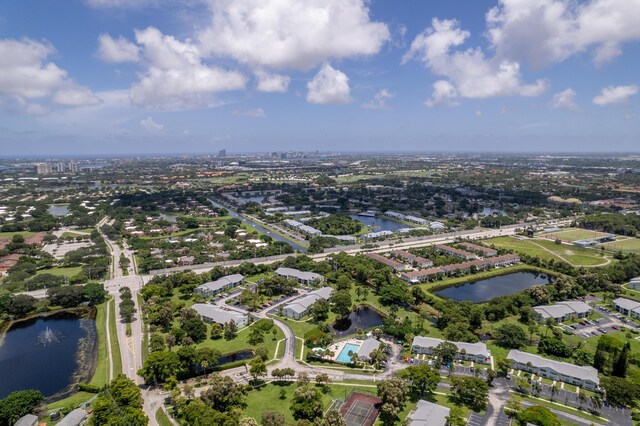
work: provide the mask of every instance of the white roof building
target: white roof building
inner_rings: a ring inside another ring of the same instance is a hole
[[[543,377],[561,381],[579,386],[589,390],[596,390],[599,384],[599,379],[597,370],[590,366],[580,366],[564,362],[557,361],[517,350],[512,350],[507,354],[507,359],[511,360],[514,364],[514,368],[534,373]]]
[[[306,295],[284,306],[282,310],[282,314],[288,317],[296,319],[304,317],[307,313],[310,306],[320,299],[328,300],[331,296],[333,289],[330,287],[324,287],[310,292]]]
[[[276,275],[290,279],[294,279],[300,283],[310,284],[311,283],[321,282],[325,279],[322,275],[312,272],[301,271],[297,269],[284,267],[280,267],[275,271]]]
[[[407,416],[411,421],[408,426],[443,426],[447,425],[447,418],[450,413],[450,408],[427,401],[423,400],[419,400],[415,410]]]
[[[239,327],[247,325],[247,316],[238,312],[223,309],[217,306],[209,304],[194,304],[192,307],[201,317],[203,321],[211,323],[225,324],[234,321]]]
[[[537,306],[532,309],[539,315],[542,320],[546,320],[548,318],[552,318],[558,322],[562,322],[574,317],[582,318],[588,316],[593,311],[592,307],[585,303],[580,301],[564,301],[551,305],[541,306]]]

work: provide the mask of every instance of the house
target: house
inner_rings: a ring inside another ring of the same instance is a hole
[[[76,408],[65,416],[57,425],[60,426],[79,426],[84,424],[88,416],[86,412],[80,408]]]
[[[397,272],[406,270],[411,268],[410,266],[388,258],[382,255],[375,253],[368,253],[364,255],[369,258],[385,265]]]
[[[192,307],[200,316],[203,321],[207,323],[227,324],[233,320],[238,327],[245,327],[248,323],[247,315],[234,311],[226,310],[214,305],[208,304],[194,304]]]
[[[640,319],[640,302],[624,298],[617,298],[612,301],[612,305],[616,310],[624,315],[627,315],[636,318]]]
[[[447,227],[441,222],[437,221],[433,221],[429,223],[429,226],[432,230],[437,231],[441,231],[445,229]]]
[[[333,289],[330,287],[324,287],[317,290],[312,291],[300,298],[284,306],[282,310],[282,315],[295,319],[299,319],[307,315],[310,306],[320,299],[328,300],[331,296]]]
[[[193,265],[195,258],[194,256],[181,256],[178,261],[181,266],[188,266]]]
[[[472,251],[479,252],[486,256],[496,256],[497,254],[497,250],[496,250],[475,244],[468,242],[465,242],[458,244],[462,247],[468,250]]]
[[[244,282],[244,276],[240,274],[234,274],[227,276],[223,277],[215,281],[205,283],[197,287],[194,291],[194,293],[202,295],[206,297],[211,297],[230,289],[238,286]]]
[[[392,252],[393,256],[400,258],[409,263],[414,264],[414,263],[418,266],[422,268],[428,268],[433,266],[433,262],[430,260],[413,254],[407,251],[403,250],[397,250]]]
[[[419,400],[415,410],[410,413],[407,418],[411,421],[407,424],[410,426],[446,426],[448,422],[447,418],[450,413],[450,408],[427,401],[423,400]]]
[[[640,277],[636,277],[638,278],[634,278],[629,282],[628,287],[630,289],[640,291]]]
[[[288,279],[293,279],[302,284],[312,284],[319,283],[324,281],[324,277],[321,275],[316,273],[310,272],[301,271],[293,268],[279,267],[275,272],[277,276],[284,277]]]
[[[402,272],[400,276],[403,280],[411,284],[415,284],[435,279],[440,276],[444,273],[444,269],[437,267],[428,268],[416,271]]]
[[[381,231],[373,232],[362,235],[362,239],[367,240],[372,240],[382,238],[389,237],[393,235],[393,232],[387,230],[383,230]]]
[[[556,361],[532,354],[515,350],[511,350],[506,357],[511,361],[513,368],[531,373],[548,379],[571,384],[592,391],[597,391],[599,384],[599,379],[597,370],[590,366],[579,366],[564,362]]]
[[[373,338],[368,338],[362,343],[357,351],[358,360],[364,362],[368,362],[371,360],[370,356],[371,352],[379,348],[381,343],[377,339]]]
[[[474,259],[478,257],[476,254],[443,244],[436,244],[435,247],[438,250],[452,256],[467,260]]]
[[[456,357],[459,359],[476,362],[477,363],[490,364],[491,354],[484,343],[449,342],[455,345],[458,349]],[[415,336],[412,343],[412,352],[415,354],[423,354],[432,355],[434,348],[444,341],[441,339],[419,336]]]
[[[34,426],[38,425],[38,417],[32,414],[26,414],[17,421],[14,425],[15,426]]]
[[[565,301],[550,305],[533,307],[534,311],[538,314],[539,320],[543,321],[549,318],[553,318],[558,324],[573,318],[584,318],[589,316],[593,312],[593,308],[584,302],[578,301]]]

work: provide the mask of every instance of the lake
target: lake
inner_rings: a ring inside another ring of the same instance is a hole
[[[382,326],[383,322],[383,316],[374,309],[364,306],[360,306],[349,314],[344,320],[337,321],[330,325],[330,330],[339,337],[350,335],[356,333],[356,327],[364,330],[375,327]]]
[[[48,207],[47,212],[52,215],[55,216],[62,217],[60,216],[65,216],[70,213],[69,212],[68,204],[63,204],[65,205],[52,205]]]
[[[367,226],[374,227],[373,231],[389,231],[394,232],[400,229],[407,228],[411,226],[383,218],[366,216],[352,215],[351,218],[360,222]]]
[[[435,292],[434,295],[458,301],[485,302],[497,297],[513,294],[536,285],[548,284],[553,280],[548,275],[539,273],[529,272],[516,272],[508,274],[449,287]]]
[[[94,320],[81,318],[72,313],[61,313],[46,317],[40,317],[19,322],[12,325],[5,335],[0,347],[0,399],[17,390],[34,389],[40,390],[49,400],[62,396],[80,381],[88,382],[92,377],[97,355],[96,325]],[[84,355],[88,362],[79,361],[79,354]]]

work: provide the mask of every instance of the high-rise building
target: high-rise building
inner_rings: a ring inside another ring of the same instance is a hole
[[[65,165],[63,162],[59,162],[55,164],[55,169],[57,173],[64,173],[65,169]]]
[[[47,163],[36,163],[35,166],[36,172],[38,175],[42,175],[51,174],[52,172],[51,164]]]
[[[221,158],[225,158],[227,155],[226,149],[223,149],[219,151],[218,157]]]
[[[78,164],[76,161],[73,160],[69,162],[68,167],[69,171],[72,173],[78,173],[79,169]]]

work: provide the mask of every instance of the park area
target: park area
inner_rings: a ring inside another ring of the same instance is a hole
[[[599,247],[604,247],[604,249],[610,251],[614,252],[633,253],[640,253],[640,238],[620,238],[615,241],[608,243],[600,245]]]
[[[588,267],[603,266],[608,264],[612,261],[608,258],[599,250],[578,247],[565,244],[557,244],[553,241],[544,239],[508,237],[499,237],[486,240],[487,245],[492,245],[496,247],[515,251],[519,253],[537,257],[548,260],[563,261],[577,267]]]
[[[596,231],[577,228],[567,228],[562,230],[545,233],[541,234],[540,236],[547,238],[559,239],[563,241],[567,241],[571,242],[579,240],[585,240],[605,237],[611,234]]]

